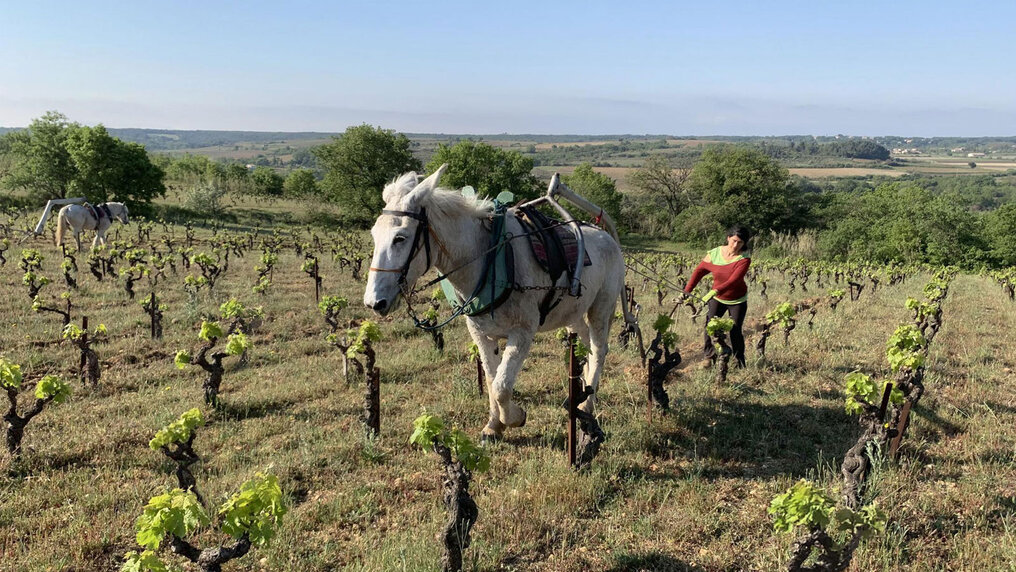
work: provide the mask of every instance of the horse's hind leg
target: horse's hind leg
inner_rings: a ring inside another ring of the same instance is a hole
[[[586,314],[585,321],[588,328],[589,352],[588,361],[585,372],[585,385],[591,388],[593,394],[582,404],[581,409],[586,412],[592,414],[595,406],[595,397],[602,374],[603,367],[608,350],[609,328],[616,302],[616,294],[611,301],[608,292],[601,291]]]
[[[581,320],[576,323],[569,325],[568,330],[577,334],[579,340],[585,348],[590,349],[591,345],[590,338],[590,330],[588,324],[584,321]],[[583,371],[583,378],[588,380],[588,374],[591,368],[591,362],[587,358],[587,361]]]
[[[494,388],[494,383],[501,359],[498,350],[498,341],[487,337],[473,327],[471,321],[467,320],[467,328],[478,348],[484,372],[489,400],[490,414],[488,424],[483,428],[482,433],[484,437],[500,437],[505,427],[500,420],[499,409]]]

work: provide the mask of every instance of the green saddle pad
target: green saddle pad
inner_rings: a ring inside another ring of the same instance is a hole
[[[462,313],[471,317],[487,312],[492,312],[508,298],[514,286],[514,258],[511,243],[505,240],[506,230],[506,214],[505,201],[495,200],[495,208],[490,242],[488,248],[489,252],[485,255],[483,277],[476,286]],[[453,309],[457,310],[464,305],[452,286],[446,278],[440,282],[443,293]]]

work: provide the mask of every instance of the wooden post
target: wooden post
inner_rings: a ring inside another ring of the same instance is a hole
[[[380,436],[380,410],[379,387],[380,376],[379,369],[375,367],[366,374],[366,399],[365,416],[367,433],[375,437]]]
[[[314,256],[314,272],[313,276],[315,281],[315,292],[316,302],[320,303],[320,296],[321,280],[319,276],[318,258]]]
[[[579,370],[576,355],[577,334],[573,332],[568,335],[569,349],[569,384],[568,417],[567,452],[570,465],[574,467],[576,463],[577,452],[576,417],[579,396],[581,392],[581,388],[579,387],[580,375],[576,372]]]
[[[150,320],[150,334],[152,339],[156,339],[155,314],[157,310],[157,302],[154,290],[150,294],[150,306],[149,310]]]
[[[892,382],[886,382],[884,391],[880,405],[878,416],[878,420],[883,423],[885,416],[890,399],[893,386]]]
[[[652,374],[654,366],[652,362],[647,360],[646,366],[647,392],[647,425],[652,423],[653,396],[652,385]]]
[[[478,355],[475,361],[476,361],[477,374],[478,390],[478,394],[482,396],[484,392],[483,383],[484,385],[485,375],[481,358]]]
[[[898,452],[903,436],[908,425],[909,414],[913,403],[908,399],[904,404],[896,430],[896,435],[892,440],[890,444],[890,457],[895,460],[898,456]]]
[[[85,368],[87,361],[86,353],[82,350],[79,362],[79,379],[83,384],[85,380]],[[82,316],[82,347],[88,347],[88,316]]]

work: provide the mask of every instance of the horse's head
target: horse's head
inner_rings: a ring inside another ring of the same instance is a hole
[[[129,225],[129,214],[127,206],[121,203],[107,203],[113,213],[115,218],[125,225]]]
[[[415,283],[428,269],[430,261],[428,227],[429,222],[423,209],[447,166],[443,164],[437,171],[419,183],[415,172],[406,173],[385,187],[383,193],[384,209],[371,230],[374,248],[367,284],[364,295],[364,304],[383,316],[395,307],[403,288],[411,290]]]

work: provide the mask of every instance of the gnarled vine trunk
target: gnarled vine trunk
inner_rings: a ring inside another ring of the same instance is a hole
[[[442,560],[442,572],[456,572],[462,570],[462,553],[471,543],[470,532],[478,517],[478,508],[469,493],[470,473],[460,462],[453,461],[450,450],[442,444],[434,443],[435,452],[440,456],[443,467],[443,500],[448,513],[448,519],[442,535],[442,540],[445,550]]]

